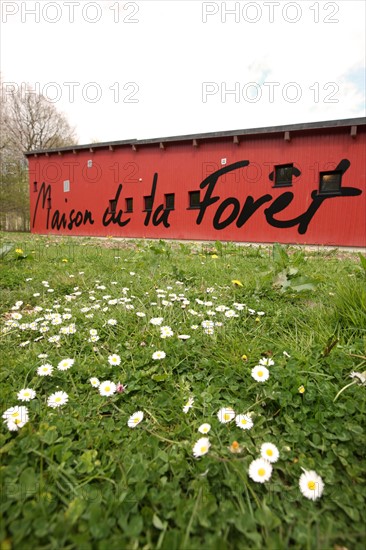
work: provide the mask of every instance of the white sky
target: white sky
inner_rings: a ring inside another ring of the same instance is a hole
[[[76,127],[79,143],[179,135],[365,116],[365,4],[363,0],[314,1],[302,0],[203,2],[199,0],[171,1],[139,0],[131,2],[119,0],[1,1],[1,71],[3,82],[27,83],[54,101],[57,109],[65,113],[71,125]]]

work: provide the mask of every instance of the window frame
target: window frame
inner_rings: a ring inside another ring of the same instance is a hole
[[[199,209],[201,205],[201,195],[199,190],[195,191],[189,191],[188,194],[189,201],[188,204],[189,204],[188,209]],[[192,197],[194,196],[198,196],[198,204],[192,204]]]
[[[341,193],[342,178],[343,172],[339,170],[329,170],[325,171],[319,172],[319,186],[318,195],[328,196],[331,195],[340,195]],[[322,178],[328,175],[334,175],[338,176],[339,180],[339,186],[337,190],[326,190],[322,189]]]
[[[117,200],[115,199],[110,199],[109,202],[108,213],[113,215],[114,214],[116,213],[117,205]]]
[[[143,211],[146,212],[152,212],[153,206],[153,196],[151,195],[147,196],[145,196],[143,197],[144,203],[144,207]],[[151,207],[147,207],[146,202],[147,204],[147,199],[150,199],[151,203]]]
[[[286,163],[288,164],[275,165],[274,168],[274,183],[273,187],[275,188],[290,187],[293,185],[293,176],[294,164],[292,163]],[[283,182],[277,182],[278,177],[277,174],[277,170],[281,169],[285,169],[286,168],[291,168],[291,179]]]
[[[164,195],[165,203],[165,210],[175,210],[175,193],[169,193]],[[168,204],[170,199],[172,199],[172,205],[170,205]]]
[[[133,197],[127,197],[129,198],[125,198],[125,212],[128,213],[133,213]]]

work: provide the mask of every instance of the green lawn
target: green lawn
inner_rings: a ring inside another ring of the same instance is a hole
[[[366,310],[365,262],[363,255],[333,251],[305,251],[297,247],[259,247],[217,243],[203,244],[65,238],[1,234],[1,364],[1,515],[0,548],[56,550],[187,549],[310,549],[364,549],[365,472],[365,358]]]

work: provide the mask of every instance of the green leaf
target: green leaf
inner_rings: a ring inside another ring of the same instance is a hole
[[[163,524],[163,523],[160,519],[155,513],[152,520],[152,521],[155,528],[160,529],[158,530],[162,530],[164,529],[166,524]]]
[[[67,509],[65,513],[65,519],[67,520],[73,525],[77,522],[79,518],[84,511],[86,507],[86,503],[84,499],[77,497],[70,502]]]
[[[358,254],[360,259],[361,265],[365,272],[366,274],[366,258],[360,251]]]
[[[164,381],[169,378],[169,375],[167,374],[153,374],[151,378],[155,381],[159,382]]]

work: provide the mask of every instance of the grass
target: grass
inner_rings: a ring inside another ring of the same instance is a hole
[[[303,549],[364,548],[365,530],[362,515],[365,505],[364,448],[365,387],[349,374],[365,371],[365,272],[357,254],[308,252],[290,247],[242,247],[229,243],[204,244],[62,238],[3,234],[1,245],[9,245],[1,261],[2,292],[1,353],[1,413],[18,404],[28,407],[29,421],[17,431],[9,431],[5,419],[1,432],[1,550],[35,548],[44,550],[197,549]],[[247,473],[265,441],[276,445],[280,454],[269,481],[257,484]],[[324,481],[324,493],[314,502],[301,494],[298,481],[303,470],[314,470]],[[216,414],[223,407],[232,407],[237,414],[252,413],[253,429],[241,430],[234,421],[222,425]],[[209,452],[195,459],[192,447],[203,435],[197,431],[202,423],[211,424]],[[104,397],[90,382],[91,377],[126,385],[125,391]],[[268,380],[259,383],[250,374],[260,359],[273,359]],[[47,406],[48,397],[56,391],[66,391],[69,401],[58,409]],[[173,330],[173,337],[160,338],[160,328],[149,321],[158,317]],[[22,403],[16,396],[23,387],[37,391],[35,399]],[[132,429],[126,423],[136,410],[145,413],[142,422]],[[46,362],[55,367],[51,376],[38,376],[37,369]],[[63,372],[56,367],[65,357],[75,359],[72,367]],[[202,325],[203,320],[218,323],[208,335]],[[122,359],[119,365],[110,366],[107,358],[114,353]],[[157,349],[166,352],[164,360],[151,359]],[[243,452],[233,454],[229,447],[236,440]],[[74,334],[59,334],[72,323],[76,326]],[[195,400],[186,414],[183,408],[190,396]],[[60,336],[60,341],[49,342],[51,336]],[[90,335],[94,328],[99,339]]]

